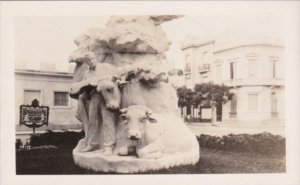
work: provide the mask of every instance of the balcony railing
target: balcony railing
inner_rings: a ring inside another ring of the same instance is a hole
[[[203,64],[200,66],[198,66],[198,70],[200,73],[210,71],[210,64]]]
[[[236,79],[226,80],[224,81],[224,85],[237,87],[240,86],[255,86],[259,85],[268,86],[284,86],[285,84],[285,83],[284,79],[272,78],[258,78],[256,79]]]

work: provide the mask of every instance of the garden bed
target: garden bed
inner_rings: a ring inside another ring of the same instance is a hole
[[[285,138],[266,133],[252,135],[244,134],[235,135],[231,134],[226,136],[220,137],[205,135],[198,137],[199,144],[201,148],[200,159],[196,165],[192,165],[177,167],[156,171],[150,171],[143,174],[198,174],[221,173],[281,173],[285,172]],[[17,149],[16,156],[17,174],[107,174],[103,173],[95,172],[77,167],[74,163],[72,155],[72,151],[79,140],[84,136],[84,132],[48,132],[44,134],[37,135],[31,138],[31,149]],[[47,145],[47,147],[40,147]]]

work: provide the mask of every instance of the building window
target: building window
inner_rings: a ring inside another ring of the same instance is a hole
[[[236,95],[233,95],[231,102],[231,112],[230,113],[231,117],[236,117],[237,111],[237,99]]]
[[[257,76],[257,60],[255,59],[250,59],[252,60],[248,60],[248,74],[249,78],[256,78]]]
[[[185,78],[186,80],[191,79],[191,74],[189,73],[188,72],[185,76]]]
[[[217,64],[216,67],[216,80],[219,84],[222,80],[222,64]]]
[[[277,60],[276,59],[272,59],[271,62],[272,77],[272,78],[276,78],[277,76],[277,72],[276,74],[277,70]]]
[[[236,62],[230,62],[230,79],[235,79],[236,77]]]
[[[54,106],[68,106],[69,100],[68,102],[69,98],[68,96],[69,96],[68,92],[54,92]]]
[[[202,55],[202,62],[203,64],[208,63],[208,53],[206,52],[205,51]]]
[[[40,103],[41,101],[41,91],[39,90],[24,90],[24,104],[31,104],[31,102],[35,99],[37,99]]]
[[[258,109],[258,94],[248,94],[248,110],[251,111],[257,111]]]
[[[271,97],[271,111],[272,117],[277,117],[278,113],[277,106],[277,96],[275,92],[272,92]]]
[[[190,63],[186,63],[185,70],[185,72],[191,72],[191,64]]]

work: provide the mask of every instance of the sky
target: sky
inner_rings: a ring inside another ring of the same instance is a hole
[[[20,68],[39,69],[40,63],[53,63],[62,71],[68,71],[69,67],[68,60],[69,55],[77,48],[73,41],[75,37],[92,27],[104,27],[110,16],[23,16],[16,18],[15,25],[15,46],[16,68]],[[240,34],[275,37],[283,40],[284,25],[282,16],[277,15],[266,12],[262,14],[253,15],[223,15],[219,14],[209,15],[187,15],[181,18],[167,22],[162,24],[162,28],[166,33],[172,44],[167,54],[168,59],[173,63],[175,68],[183,68],[184,64],[184,57],[181,48],[181,44],[187,35],[193,35],[200,38],[204,38],[216,35],[221,35],[225,37],[229,35]]]

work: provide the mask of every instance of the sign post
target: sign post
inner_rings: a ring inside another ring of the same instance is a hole
[[[41,106],[39,105],[39,101],[36,99],[34,99],[31,103],[31,105],[21,105],[20,108],[20,125],[24,124],[24,125],[28,127],[33,128],[33,135],[35,135],[35,129],[44,125],[48,125],[49,109],[49,107],[47,106]]]

